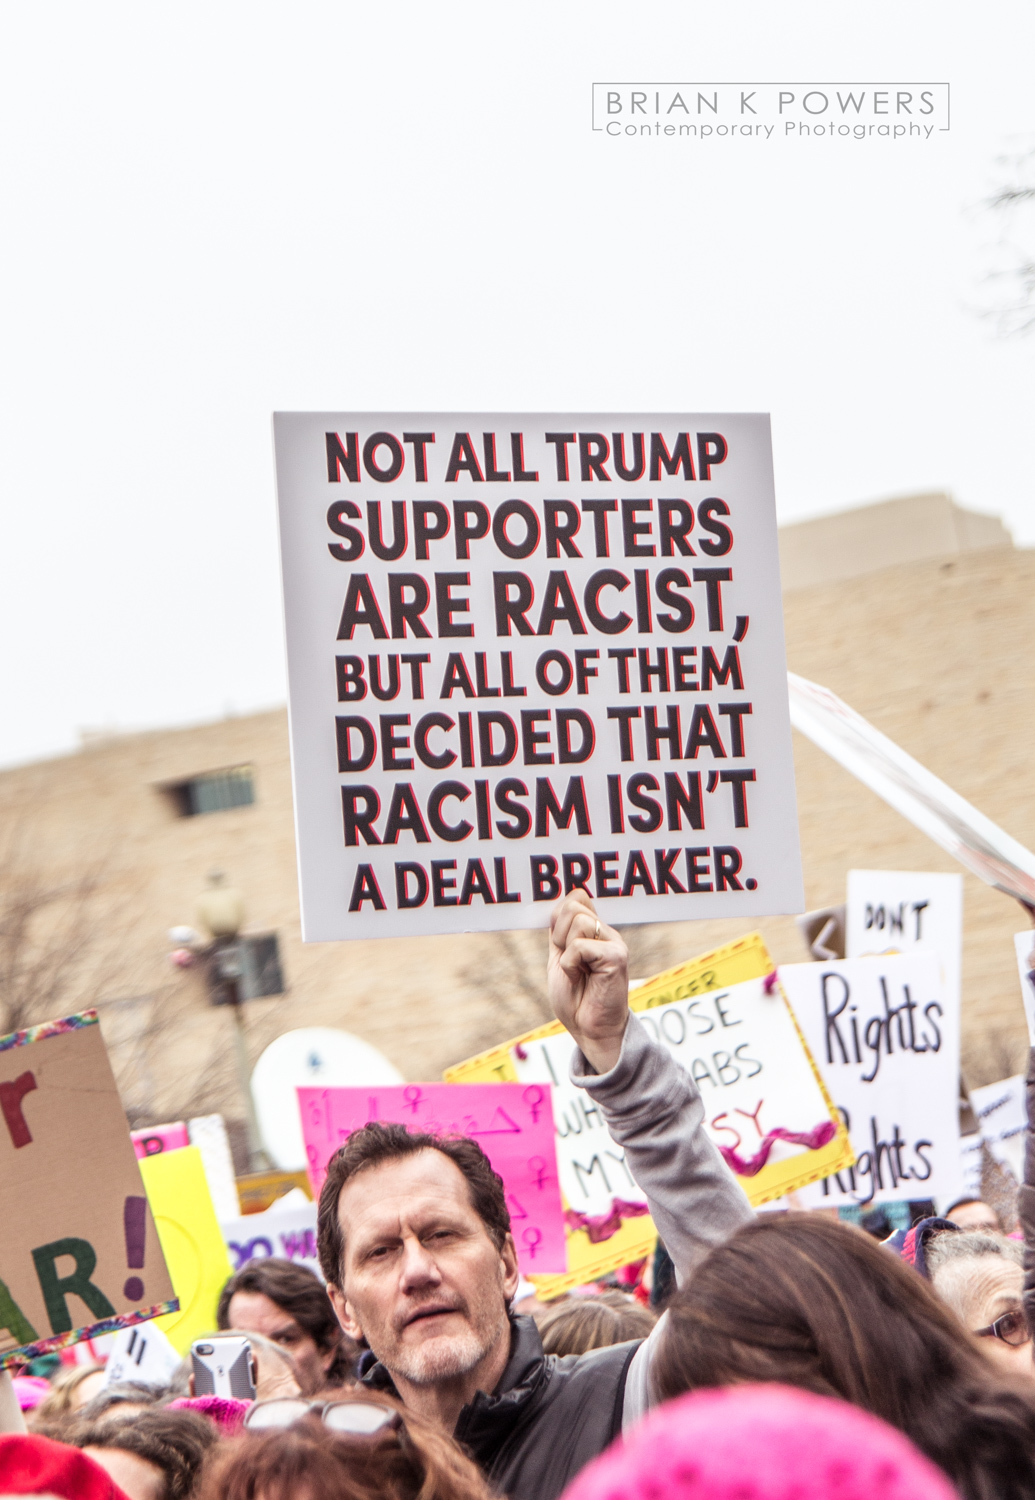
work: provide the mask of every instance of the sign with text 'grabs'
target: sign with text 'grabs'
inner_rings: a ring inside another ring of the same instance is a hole
[[[578,885],[609,904],[610,921],[641,922],[798,911],[802,902],[768,418],[760,415],[279,414],[274,419],[288,654],[292,755],[304,938],[317,940],[542,926],[545,905]]]
[[[313,1193],[318,1199],[330,1158],[355,1130],[372,1121],[405,1125],[410,1132],[469,1136],[479,1144],[503,1182],[522,1273],[566,1270],[564,1226],[558,1184],[551,1089],[538,1084],[491,1083],[465,1084],[425,1083],[367,1088],[297,1089]]]
[[[705,1104],[705,1127],[753,1204],[761,1204],[850,1162],[849,1142],[774,976],[771,959],[759,935],[754,934],[648,980],[630,992],[630,1006],[658,1042],[667,1047],[695,1081]],[[550,1297],[650,1252],[654,1236],[646,1200],[590,1096],[568,1078],[574,1041],[559,1023],[553,1023],[448,1071],[451,1079],[503,1076],[552,1085],[557,1135],[557,1161],[568,1229],[568,1276],[545,1278],[539,1294]]]
[[[800,1200],[808,1207],[873,1204],[954,1194],[959,1181],[959,1093],[960,1008],[947,997],[937,955],[919,950],[908,954],[780,967],[780,978],[833,1100],[844,1116],[856,1157],[854,1166],[802,1190]]]
[[[95,1010],[0,1037],[0,1172],[5,1210],[0,1225],[0,1367],[173,1311],[177,1306]]]

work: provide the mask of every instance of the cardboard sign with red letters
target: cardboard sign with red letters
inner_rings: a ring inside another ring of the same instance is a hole
[[[174,1311],[178,1305],[159,1242],[95,1010],[0,1037],[0,1171],[5,1209],[0,1224],[0,1367]]]

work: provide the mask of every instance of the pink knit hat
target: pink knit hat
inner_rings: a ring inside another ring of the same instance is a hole
[[[27,1411],[34,1410],[51,1392],[50,1382],[40,1377],[26,1376],[13,1376],[12,1383],[21,1411]]]
[[[192,1410],[210,1419],[226,1437],[235,1434],[242,1428],[245,1414],[253,1403],[235,1398],[212,1395],[178,1398],[167,1403],[170,1409]]]
[[[918,1452],[905,1436],[863,1410],[838,1401],[780,1385],[744,1385],[693,1392],[666,1404],[582,1471],[565,1492],[561,1500],[957,1500],[956,1491],[942,1472]]]

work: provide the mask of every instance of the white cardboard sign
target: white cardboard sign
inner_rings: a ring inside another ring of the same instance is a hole
[[[799,1200],[808,1207],[879,1203],[954,1194],[959,1181],[960,1161],[958,1102],[960,1029],[959,1007],[946,996],[936,955],[919,951],[904,955],[780,967],[780,980],[835,1104],[844,1115],[856,1157],[855,1167],[799,1190]]]
[[[161,1387],[168,1385],[182,1362],[182,1356],[155,1322],[124,1329],[114,1336],[105,1368],[105,1386],[123,1382],[134,1382]]]
[[[847,882],[846,928],[846,957],[850,959],[876,954],[922,950],[936,953],[941,963],[947,999],[956,1006],[960,1005],[962,949],[962,876],[954,873],[898,871],[849,870]]]
[[[251,1260],[277,1257],[305,1267],[323,1279],[319,1265],[316,1230],[317,1203],[309,1201],[302,1203],[294,1201],[289,1205],[275,1204],[261,1214],[244,1215],[221,1223],[221,1228],[234,1271],[239,1270]]]
[[[788,709],[769,426],[764,415],[279,414],[274,419],[288,657],[291,742],[304,937],[307,941],[538,926],[555,897],[581,884],[602,903],[611,921],[634,922],[797,912],[803,905]]]
[[[1024,1155],[1027,1130],[1026,1081],[1024,1073],[969,1091],[971,1103],[979,1122],[980,1135],[1000,1166],[1009,1170],[1018,1186],[1024,1179]]]
[[[759,977],[716,991],[684,997],[637,1013],[637,1020],[670,1052],[694,1080],[702,1095],[707,1131],[747,1191],[765,1166],[792,1160],[826,1142],[833,1133],[828,1106],[782,997]],[[583,1089],[571,1083],[569,1070],[574,1044],[567,1032],[531,1041],[520,1057],[512,1050],[513,1065],[520,1082],[552,1084],[559,1181],[570,1212],[591,1219],[606,1218],[646,1200],[595,1104]]]

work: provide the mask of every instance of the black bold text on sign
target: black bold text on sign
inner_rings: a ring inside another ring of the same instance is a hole
[[[605,903],[611,921],[647,921],[799,910],[802,903],[778,570],[768,419],[762,416],[593,416],[356,414],[277,414],[275,430],[289,664],[292,748],[305,938],[309,940],[541,926],[549,902],[578,885]]]

